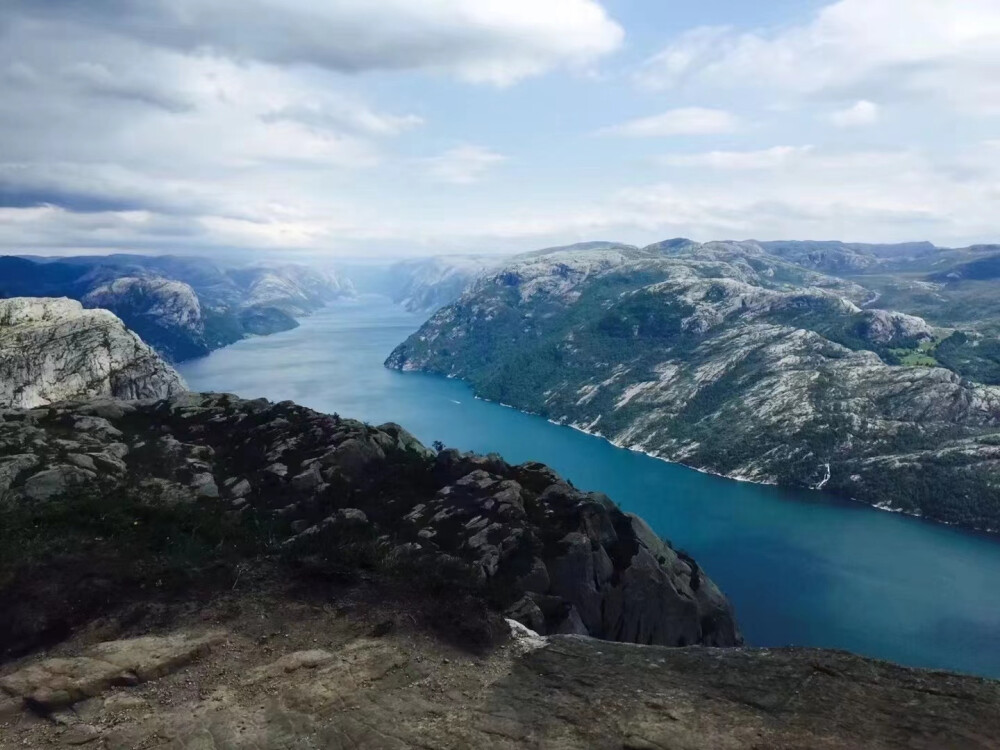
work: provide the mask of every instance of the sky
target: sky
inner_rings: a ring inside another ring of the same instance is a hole
[[[0,0],[0,252],[44,254],[118,252],[304,252],[356,257],[420,254],[508,252],[596,239],[646,244],[678,235],[697,239],[833,239],[874,242],[929,240],[946,247],[1000,241],[1000,2],[996,0],[701,0],[141,0]]]

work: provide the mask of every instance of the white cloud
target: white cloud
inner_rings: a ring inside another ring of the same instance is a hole
[[[324,247],[344,236],[376,238],[384,233],[386,208],[400,196],[395,185],[415,172],[434,182],[467,185],[481,180],[506,157],[484,147],[467,145],[424,160],[413,158],[426,118],[413,107],[448,110],[451,104],[425,103],[419,95],[397,97],[418,103],[395,108],[374,100],[393,96],[400,76],[365,87],[349,73],[427,71],[467,81],[504,85],[558,68],[588,72],[595,62],[621,45],[623,32],[596,0],[511,0],[501,3],[464,0],[155,0],[123,4],[121,0],[0,0],[0,214],[0,247],[16,250],[100,247],[205,250],[220,246]],[[415,86],[461,86],[410,78]]]
[[[790,164],[807,156],[814,151],[814,146],[778,146],[766,149],[747,151],[716,151],[688,154],[676,154],[660,157],[657,161],[665,166],[715,169],[720,170],[764,170],[777,168]]]
[[[627,144],[616,138],[577,140],[603,102],[650,107],[648,93],[607,92],[617,81],[596,76],[558,89],[561,81],[539,82],[520,92],[468,88],[461,80],[508,84],[543,71],[589,65],[620,43],[621,31],[594,0],[475,0],[244,0],[238,1],[0,0],[0,247],[18,251],[78,248],[212,251],[219,247],[303,248],[336,251],[349,243],[365,252],[417,242],[468,249],[550,244],[596,236],[643,242],[670,236],[833,237],[878,240],[924,238],[947,244],[995,239],[995,216],[1000,215],[1000,160],[989,120],[961,123],[960,138],[941,138],[956,118],[949,104],[980,113],[1000,112],[1000,45],[995,40],[997,0],[840,0],[803,24],[749,33],[711,27],[686,34],[642,69],[644,87],[694,86],[671,103],[639,111],[658,113],[600,131],[637,140]],[[738,133],[724,149],[681,154],[682,142],[643,142],[641,138]],[[889,151],[883,130],[833,129],[880,115],[897,112]],[[517,165],[518,185],[504,178],[506,158]],[[537,119],[529,108],[544,99],[552,111]],[[459,82],[399,72],[416,70],[443,74]],[[505,116],[503,143],[496,136],[496,116]],[[662,110],[688,102],[719,106]],[[652,153],[650,169],[631,160]],[[345,72],[390,71],[358,78]],[[480,183],[475,190],[440,188]]]
[[[842,128],[857,127],[875,124],[880,119],[880,109],[877,104],[867,100],[859,100],[854,104],[844,109],[833,112],[828,119],[836,126]]]
[[[294,122],[312,128],[372,136],[395,136],[424,124],[424,119],[416,115],[392,115],[376,112],[363,103],[352,102],[344,100],[335,100],[326,102],[312,101],[285,106],[263,115],[262,119],[266,122]]]
[[[1000,209],[1000,164],[988,164],[979,171],[964,169],[982,163],[979,146],[965,154],[958,164],[940,162],[912,150],[831,152],[816,148],[789,153],[775,169],[746,167],[774,157],[705,157],[704,161],[726,166],[705,170],[691,158],[691,170],[671,181],[598,191],[591,199],[568,202],[563,206],[539,205],[529,197],[499,213],[489,207],[455,209],[453,194],[442,195],[440,211],[422,212],[416,216],[382,212],[372,213],[347,205],[336,211],[292,202],[251,211],[244,216],[206,216],[196,220],[143,210],[79,213],[55,207],[0,208],[0,245],[62,248],[109,247],[210,249],[214,247],[305,248],[368,247],[371,242],[412,250],[419,246],[459,248],[523,249],[603,236],[642,244],[675,235],[702,240],[725,238],[833,238],[862,241],[897,241],[919,239],[958,245],[987,240],[996,233],[993,218]],[[720,181],[716,169],[729,169]]]
[[[692,29],[681,36],[678,40],[648,59],[636,74],[636,81],[644,87],[653,90],[673,88],[678,85],[694,72],[717,61],[720,45],[731,45],[735,32],[731,26],[706,26]]]
[[[472,145],[464,145],[447,151],[440,155],[422,160],[428,175],[433,181],[461,185],[471,184],[482,180],[489,170],[506,160],[505,156],[484,147]]]
[[[996,232],[993,218],[1000,208],[1000,163],[978,173],[964,171],[963,164],[940,163],[917,151],[829,151],[799,146],[797,151],[732,152],[726,157],[710,154],[692,155],[685,165],[693,169],[674,180],[612,190],[593,200],[576,202],[562,209],[525,207],[505,211],[503,219],[489,213],[417,221],[406,226],[407,238],[420,242],[450,242],[459,246],[513,247],[523,249],[581,239],[606,237],[643,244],[675,235],[700,239],[763,239],[832,238],[858,241],[886,242],[926,239],[943,244],[961,245],[986,240]],[[740,166],[720,180],[715,169],[704,170],[702,162],[718,164],[721,170]],[[780,168],[767,169],[762,164],[782,152]],[[962,156],[969,164],[977,163],[981,154],[976,149]]]
[[[584,66],[619,48],[625,33],[595,0],[505,0],[496,3],[479,0],[165,0],[146,0],[123,7],[121,0],[5,0],[5,14],[56,23],[84,26],[140,40],[147,44],[188,52],[203,51],[282,65],[308,64],[343,72],[420,69],[445,71],[470,81],[504,85],[562,66]]]
[[[730,28],[706,27],[690,31],[648,61],[638,78],[647,87],[663,89],[692,84],[734,88],[770,89],[783,94],[821,96],[843,99],[902,97],[918,100],[930,96],[971,112],[1000,112],[1000,4],[994,0],[839,0],[823,7],[808,23],[745,33]]]
[[[657,115],[636,119],[601,130],[605,134],[632,137],[665,137],[683,135],[706,135],[730,133],[736,131],[739,126],[739,119],[731,113],[724,110],[696,107],[674,109]]]

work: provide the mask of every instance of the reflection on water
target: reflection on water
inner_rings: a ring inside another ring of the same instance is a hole
[[[501,406],[477,400],[463,383],[433,376],[389,371],[381,366],[387,354],[422,322],[375,296],[360,301],[339,303],[311,317],[294,331],[244,341],[179,368],[193,389],[226,391],[249,397],[292,400],[326,412],[336,412],[373,423],[400,422],[427,444],[435,440],[463,449],[500,453],[510,461],[540,460],[551,465],[580,487],[606,492],[626,510],[640,514],[660,533],[695,556],[732,600],[748,642],[761,646],[798,645],[842,648],[911,665],[951,669],[1000,677],[1000,541],[807,493],[723,480],[617,448],[604,441]]]

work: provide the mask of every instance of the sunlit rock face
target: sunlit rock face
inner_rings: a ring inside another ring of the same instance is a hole
[[[0,405],[29,408],[69,399],[102,396],[124,399],[159,398],[183,391],[187,388],[180,376],[134,333],[128,330],[114,314],[102,309],[87,310],[77,301],[60,298],[15,298],[0,301]]]

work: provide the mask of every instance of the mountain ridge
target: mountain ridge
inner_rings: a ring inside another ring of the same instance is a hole
[[[478,394],[611,439],[614,443],[718,474],[762,482],[823,489],[885,508],[982,529],[1000,529],[1000,499],[995,481],[1000,458],[1000,389],[974,382],[942,367],[918,366],[953,339],[915,315],[870,307],[874,295],[859,276],[832,276],[776,256],[754,242],[693,244],[678,242],[665,253],[658,247],[573,248],[516,258],[497,273],[480,278],[459,301],[439,312],[388,357],[387,367],[434,372],[470,381]]]

